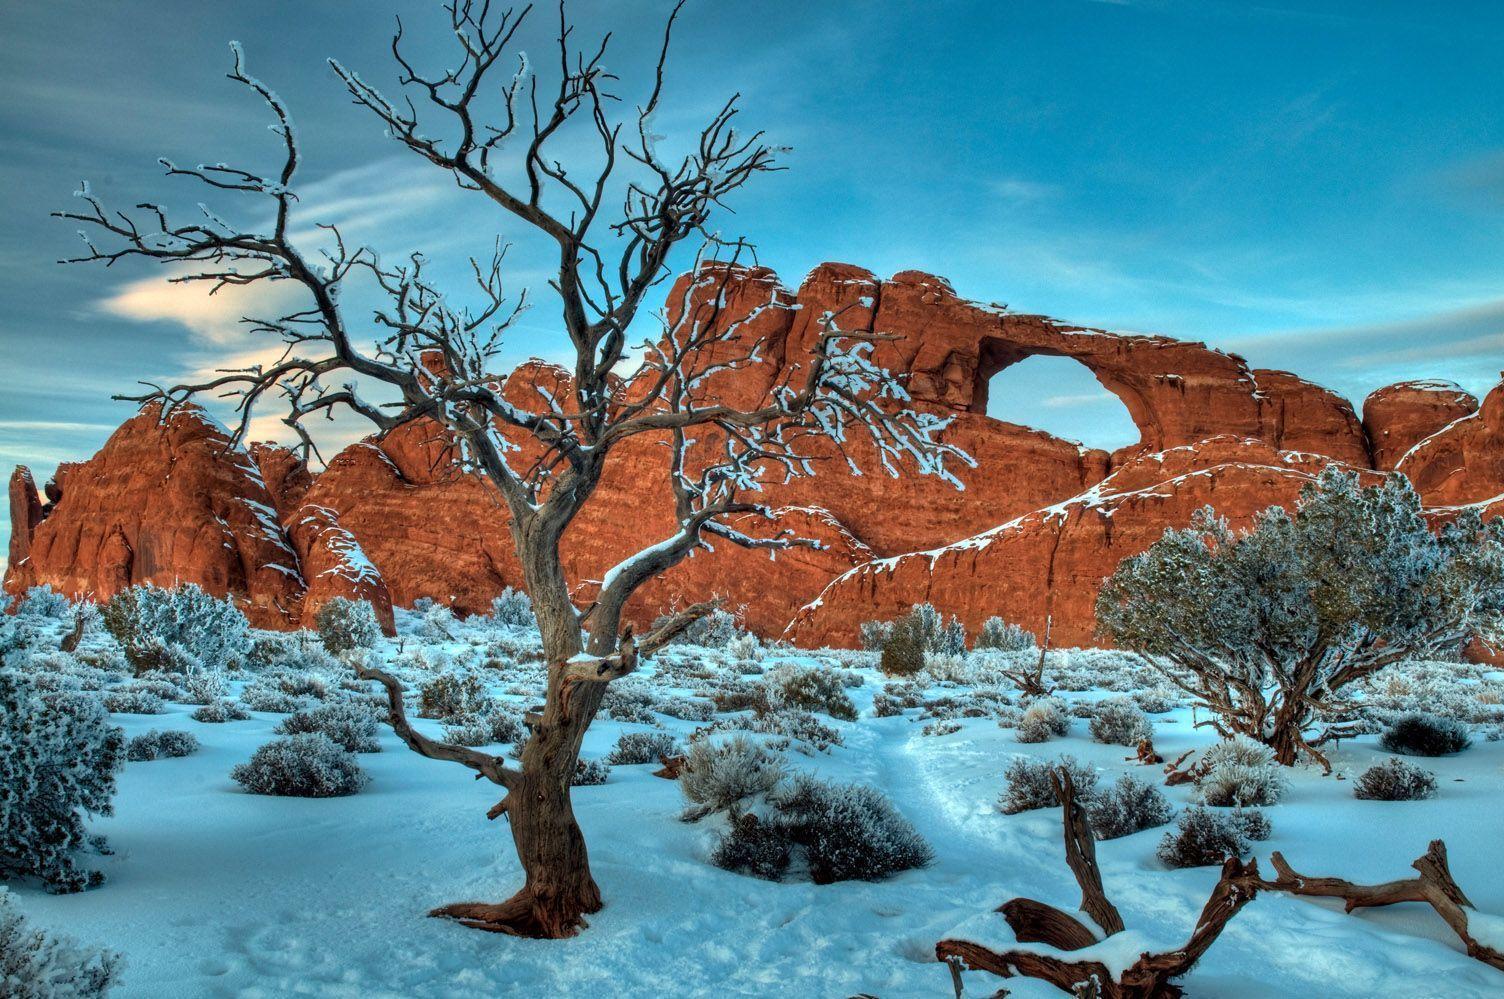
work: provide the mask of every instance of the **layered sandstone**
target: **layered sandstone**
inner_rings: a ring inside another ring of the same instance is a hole
[[[1381,388],[1370,394],[1363,403],[1363,424],[1372,448],[1375,468],[1391,471],[1404,455],[1418,443],[1452,423],[1477,411],[1478,400],[1452,382],[1429,380],[1405,381]]]

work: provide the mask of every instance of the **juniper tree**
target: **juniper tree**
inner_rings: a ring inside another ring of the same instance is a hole
[[[1410,482],[1398,474],[1373,487],[1362,487],[1357,474],[1330,467],[1304,488],[1293,516],[1277,505],[1262,512],[1247,531],[1235,532],[1208,506],[1184,529],[1171,529],[1144,553],[1124,561],[1102,589],[1095,609],[1102,632],[1122,645],[1145,654],[1148,663],[1212,714],[1208,723],[1224,736],[1242,734],[1271,746],[1279,763],[1290,765],[1304,753],[1324,763],[1317,747],[1342,730],[1352,706],[1346,687],[1406,658],[1455,653],[1469,638],[1504,638],[1504,520],[1485,522],[1475,508],[1460,509],[1448,523],[1432,531]]]
[[[155,260],[180,268],[173,280],[202,282],[213,288],[276,283],[299,293],[299,303],[277,317],[248,316],[249,328],[285,348],[276,361],[130,397],[168,412],[203,393],[229,394],[239,411],[232,437],[241,442],[260,403],[275,401],[306,452],[317,451],[307,423],[335,412],[354,413],[384,433],[422,417],[446,430],[457,468],[483,476],[503,503],[549,666],[545,701],[515,767],[500,756],[429,738],[408,725],[400,682],[373,667],[356,667],[386,687],[393,730],[419,754],[460,763],[507,790],[490,816],[506,815],[527,882],[508,902],[449,905],[434,912],[486,930],[551,937],[572,935],[602,903],[568,794],[582,739],[610,684],[713,607],[694,604],[639,638],[623,622],[628,601],[641,585],[712,542],[767,550],[819,544],[778,528],[752,533],[742,525],[777,514],[758,498],[764,484],[814,474],[822,458],[867,456],[890,475],[907,468],[956,482],[949,466],[967,457],[941,439],[949,418],[911,408],[902,383],[873,359],[881,331],[854,329],[842,311],[815,317],[819,333],[757,402],[732,403],[715,392],[729,374],[779,356],[763,341],[758,318],[794,305],[781,296],[734,315],[728,300],[753,251],[746,241],[718,236],[711,217],[740,188],[779,166],[782,150],[738,125],[737,97],[723,103],[679,158],[662,154],[657,133],[676,6],[664,30],[655,68],[635,105],[619,100],[619,80],[604,67],[606,40],[580,47],[561,5],[553,59],[531,65],[513,43],[528,13],[468,0],[450,0],[446,27],[458,53],[449,69],[424,71],[410,58],[399,23],[392,47],[402,92],[394,98],[339,62],[330,62],[345,91],[401,148],[450,178],[500,221],[529,228],[557,250],[549,283],[559,335],[568,344],[569,372],[520,402],[491,368],[523,303],[503,293],[504,246],[471,263],[470,305],[458,288],[441,288],[423,255],[392,263],[300,213],[297,191],[301,153],[286,102],[248,72],[238,45],[229,77],[267,104],[283,155],[271,174],[226,164],[191,167],[164,162],[168,174],[259,202],[270,221],[258,228],[230,224],[228,211],[209,208],[185,223],[149,202],[132,214],[111,211],[85,186],[79,210],[57,213],[85,229],[85,261]],[[560,542],[628,441],[665,444],[666,478],[636,486],[672,500],[676,527],[605,572],[591,606],[575,606],[560,555]],[[654,336],[632,353],[629,332],[680,247],[697,250]],[[350,285],[381,301],[368,318],[354,314]],[[318,255],[296,233],[323,232]]]

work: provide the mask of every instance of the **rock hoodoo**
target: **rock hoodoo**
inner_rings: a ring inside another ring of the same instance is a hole
[[[724,544],[698,554],[645,587],[632,606],[638,618],[716,592],[757,630],[807,643],[853,644],[858,623],[928,600],[974,627],[995,614],[1037,630],[1052,615],[1057,643],[1093,640],[1092,606],[1101,581],[1116,565],[1208,502],[1237,523],[1271,503],[1287,503],[1327,463],[1408,474],[1431,506],[1504,503],[1504,385],[1482,403],[1448,383],[1404,382],[1371,394],[1360,417],[1346,400],[1289,372],[1251,368],[1239,356],[1167,337],[1115,334],[963,300],[942,277],[904,271],[885,281],[858,267],[825,263],[791,292],[766,268],[738,269],[724,301],[723,323],[750,317],[744,338],[760,338],[759,364],[713,375],[714,393],[739,405],[753,404],[801,369],[828,313],[845,329],[897,334],[875,348],[877,362],[905,375],[914,407],[952,418],[944,437],[976,458],[976,467],[958,469],[964,490],[926,477],[891,478],[853,441],[859,476],[841,460],[824,461],[819,476],[769,488],[759,499],[784,508],[787,525],[822,545],[769,555]],[[455,472],[442,428],[422,420],[348,446],[315,475],[295,453],[274,444],[238,448],[203,412],[185,407],[163,424],[150,406],[123,424],[93,459],[62,467],[42,498],[24,467],[10,479],[11,539],[7,591],[47,582],[70,595],[103,598],[134,582],[193,582],[240,599],[255,624],[298,627],[335,595],[370,600],[388,627],[392,608],[429,596],[464,613],[484,612],[497,592],[520,581],[505,507],[487,481]],[[587,603],[608,568],[674,528],[665,449],[653,440],[629,441],[566,539],[564,557],[579,600]],[[986,416],[989,382],[999,371],[1034,355],[1072,357],[1125,404],[1141,440],[1112,454]],[[524,407],[568,393],[568,372],[535,360],[500,379],[508,399]],[[670,316],[702,307],[683,277],[668,294]]]

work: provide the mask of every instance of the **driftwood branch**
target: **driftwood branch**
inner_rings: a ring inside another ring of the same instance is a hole
[[[1278,851],[1273,854],[1272,862],[1277,874],[1274,880],[1261,882],[1261,888],[1299,895],[1343,899],[1347,913],[1357,908],[1377,907],[1406,902],[1421,902],[1430,905],[1462,941],[1469,956],[1504,972],[1504,952],[1477,939],[1470,929],[1470,915],[1477,910],[1456,882],[1450,872],[1445,842],[1439,839],[1431,842],[1426,852],[1411,864],[1420,876],[1370,886],[1358,884],[1334,877],[1309,877],[1296,873]]]
[[[1084,809],[1076,796],[1072,778],[1067,768],[1061,767],[1050,775],[1055,792],[1062,806],[1066,860],[1082,892],[1081,908],[1100,926],[1104,934],[1109,936],[1125,929],[1121,915],[1105,893],[1095,855],[1095,835]]]

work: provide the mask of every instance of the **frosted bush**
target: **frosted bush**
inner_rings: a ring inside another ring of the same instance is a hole
[[[530,597],[525,591],[508,586],[491,603],[491,618],[496,624],[511,627],[537,627]]]
[[[132,762],[136,762],[185,757],[199,750],[199,741],[191,733],[182,731],[160,730],[151,730],[130,739],[127,745],[127,759]]]
[[[1207,750],[1201,761],[1204,771],[1197,781],[1196,799],[1207,806],[1238,808],[1273,805],[1282,798],[1288,786],[1283,767],[1276,763],[1273,749],[1246,737],[1236,736],[1213,745]]]
[[[680,697],[668,697],[653,701],[653,711],[683,720],[701,722],[710,721],[716,713],[716,706],[711,701]]]
[[[1088,799],[1094,794],[1098,778],[1097,772],[1067,754],[1053,761],[1043,761],[1024,756],[1014,757],[1004,772],[1006,786],[998,807],[1006,814],[1016,814],[1024,811],[1060,805],[1050,776],[1062,766],[1069,773],[1077,798]]]
[[[1262,812],[1254,811],[1218,811],[1198,806],[1182,811],[1176,829],[1166,833],[1157,849],[1158,858],[1171,868],[1180,868],[1219,865],[1230,856],[1243,856],[1249,851],[1250,841],[1267,839],[1270,834],[1269,822]]]
[[[109,712],[116,713],[149,715],[166,713],[166,705],[162,697],[150,690],[134,686],[126,686],[107,691],[103,699],[103,705]]]
[[[369,703],[349,699],[333,701],[292,713],[281,722],[275,731],[279,734],[294,735],[309,733],[322,733],[346,751],[356,753],[373,753],[381,751],[377,736],[378,724],[376,715]]]
[[[478,715],[455,717],[444,727],[444,740],[459,745],[475,747],[493,744],[517,744],[524,741],[526,733],[519,714],[512,709],[498,705],[494,705]]]
[[[412,633],[419,638],[431,642],[455,641],[457,620],[449,607],[429,600],[425,603],[421,600],[414,604],[413,611],[419,615]]]
[[[1036,648],[1036,639],[1034,635],[1018,625],[1007,622],[995,616],[987,619],[980,628],[975,644],[975,649],[992,649],[1004,651],[1022,651]]]
[[[248,763],[236,765],[230,777],[252,794],[322,798],[355,794],[369,782],[369,777],[361,768],[355,756],[321,733],[306,733],[277,739],[258,748]]]
[[[1174,809],[1158,788],[1142,781],[1130,774],[1123,774],[1111,785],[1095,793],[1087,805],[1088,817],[1097,838],[1107,841],[1168,823],[1174,815]]]
[[[1044,697],[1033,701],[1024,712],[1017,726],[1017,738],[1023,743],[1039,743],[1047,741],[1053,736],[1064,736],[1069,732],[1070,716],[1063,701],[1055,697]]]
[[[77,868],[72,853],[93,842],[84,829],[83,814],[111,815],[118,771],[124,763],[124,736],[121,729],[112,725],[100,703],[90,695],[64,691],[38,692],[25,676],[12,671],[0,671],[0,877],[39,877],[50,893],[72,892],[101,883],[103,875]]]
[[[1130,695],[1134,703],[1147,714],[1163,714],[1174,710],[1181,704],[1180,698],[1174,690],[1167,687],[1157,686],[1147,689],[1137,690]]]
[[[1356,798],[1369,800],[1400,801],[1429,799],[1435,796],[1438,787],[1435,775],[1419,767],[1397,758],[1391,758],[1384,762],[1368,768],[1354,783],[1353,791]]]
[[[289,693],[277,685],[258,683],[247,684],[241,693],[240,702],[246,710],[270,713],[289,714],[312,706],[314,699]]]
[[[472,674],[444,673],[423,685],[419,697],[420,717],[446,719],[478,714],[489,708],[490,701],[484,685],[478,677]]]
[[[873,652],[880,652],[885,646],[892,630],[893,622],[873,620],[861,623],[859,627],[859,639],[862,649]]]
[[[679,778],[680,791],[689,804],[683,815],[684,821],[696,821],[712,813],[734,809],[768,794],[784,777],[786,772],[782,757],[745,736],[738,735],[719,742],[703,739],[691,742]]]
[[[372,649],[380,640],[382,633],[375,611],[367,600],[353,600],[336,596],[319,608],[313,621],[320,640],[327,651],[334,655]]]
[[[765,681],[769,691],[770,707],[776,709],[783,706],[790,706],[809,711],[819,711],[839,720],[854,721],[857,717],[856,707],[845,691],[842,674],[833,670],[807,667],[789,663],[781,666],[769,673]]]
[[[576,768],[569,782],[572,787],[601,785],[608,781],[611,766],[601,760],[581,758],[577,760]]]
[[[115,595],[103,608],[102,615],[105,626],[121,645],[129,662],[139,671],[154,668],[164,646],[179,645],[211,669],[221,669],[246,655],[251,647],[249,626],[244,615],[229,598],[217,600],[192,583],[168,590],[148,584],[128,588]]]
[[[753,814],[732,815],[728,828],[712,851],[711,862],[716,866],[733,872],[769,880],[779,880],[790,866],[793,843],[786,828],[776,822],[763,821]]]
[[[1412,711],[1396,719],[1384,730],[1379,742],[1386,751],[1415,756],[1442,756],[1460,752],[1470,745],[1471,739],[1466,726],[1454,720]]]
[[[657,763],[661,760],[684,754],[674,737],[666,732],[624,732],[605,761],[612,765],[631,765]]]
[[[61,619],[66,617],[71,607],[68,598],[47,584],[30,587],[18,603],[17,616],[48,619]]]
[[[843,745],[843,741],[839,731],[822,721],[814,714],[798,709],[784,708],[755,713],[748,721],[738,723],[749,731],[778,736],[803,743],[822,753],[833,746]]]
[[[707,648],[725,648],[744,634],[735,615],[721,608],[716,608],[690,625],[674,640],[675,644],[700,646]],[[672,615],[663,615],[653,622],[654,629],[667,622]]]
[[[307,632],[300,631],[292,634],[272,633],[259,633],[245,657],[247,665],[259,672],[278,674],[317,672],[332,675],[340,671],[340,665],[317,637]]]
[[[645,724],[659,724],[654,715],[655,697],[651,690],[639,685],[634,685],[628,681],[617,681],[609,685],[602,701],[602,710],[613,720],[623,722]]]
[[[879,670],[890,676],[911,676],[920,672],[925,664],[925,645],[924,636],[919,626],[912,617],[904,617],[893,623],[884,640],[879,661]]]
[[[1152,737],[1153,729],[1145,714],[1132,700],[1122,697],[1112,697],[1096,703],[1089,725],[1093,738],[1100,742],[1117,745],[1134,746],[1140,741]]]
[[[79,945],[71,939],[31,926],[19,910],[9,891],[0,885],[0,994],[10,999],[101,999],[116,984],[124,962],[120,954],[103,949]]]
[[[745,633],[734,639],[726,646],[727,653],[733,660],[744,663],[753,662],[760,657],[762,651],[761,644],[757,636],[750,633]]]
[[[802,847],[810,879],[819,885],[848,880],[876,880],[898,872],[927,865],[934,854],[914,827],[879,790],[868,785],[828,783],[803,774],[773,796],[779,822],[793,842]]]
[[[224,699],[219,699],[210,702],[196,709],[190,716],[193,720],[203,723],[221,723],[246,720],[250,717],[249,713],[237,703]]]

